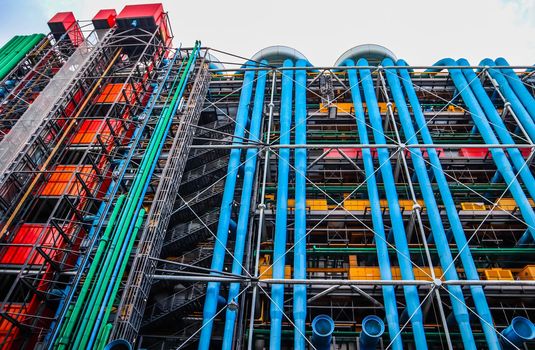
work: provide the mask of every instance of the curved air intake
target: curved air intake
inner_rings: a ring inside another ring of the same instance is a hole
[[[210,62],[209,65],[209,69],[225,70],[225,67],[218,58],[211,54],[207,52],[205,58],[206,60]]]
[[[369,63],[379,63],[385,58],[389,58],[396,62],[397,59],[394,53],[385,47],[375,44],[362,44],[364,45],[359,45],[352,48],[343,53],[337,60],[335,63],[335,66],[339,66],[343,65],[346,60],[351,59],[355,61],[361,58],[365,58]]]
[[[264,60],[268,61],[270,65],[281,65],[287,59],[294,60],[292,61],[304,60],[308,62],[307,58],[303,54],[297,50],[288,46],[278,45],[263,48],[252,56],[251,61],[258,62]]]

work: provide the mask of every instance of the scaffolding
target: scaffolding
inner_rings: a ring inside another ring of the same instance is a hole
[[[300,52],[286,47],[266,48],[250,59],[202,45],[173,48],[170,21],[161,4],[127,6],[118,16],[114,10],[102,10],[89,25],[82,22],[61,37],[49,33],[10,73],[20,83],[6,95],[0,109],[3,134],[0,138],[0,347],[5,348],[102,348],[112,340],[146,349],[361,349],[365,348],[396,349],[528,348],[531,343],[517,342],[508,333],[516,322],[535,321],[534,175],[535,129],[532,116],[535,77],[528,67],[510,67],[499,59],[471,67],[466,61],[443,60],[433,66],[408,66],[386,49],[356,47],[343,55],[334,67],[313,67]],[[318,333],[318,322],[327,328],[327,338]],[[377,334],[370,334],[369,322],[375,322]]]

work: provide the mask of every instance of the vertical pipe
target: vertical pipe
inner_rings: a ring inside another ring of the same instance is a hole
[[[258,205],[259,212],[258,219],[258,225],[259,225],[254,256],[255,256],[254,277],[258,279],[258,272],[260,253],[261,240],[265,223],[265,211],[266,207],[265,200],[266,184],[269,168],[270,148],[266,146],[265,151],[261,187],[261,194],[260,192],[261,201]],[[268,120],[267,124],[266,141],[268,145],[271,141],[271,130],[273,118],[274,99],[276,88],[277,73],[276,69],[271,69],[272,81],[270,97]],[[252,307],[251,308],[249,320],[249,330],[247,344],[247,350],[252,350],[254,328],[255,310],[256,301],[258,290],[256,283],[253,287],[251,303]]]
[[[285,279],[285,264],[287,225],[288,188],[290,157],[290,148],[279,148],[279,154],[278,169],[277,192],[276,215],[273,259],[272,272],[274,279]],[[280,113],[280,135],[279,144],[289,146],[292,120],[293,79],[294,73],[292,70],[284,70],[282,73],[282,91]],[[282,316],[284,305],[284,284],[274,284],[271,289],[272,296],[272,300],[270,308],[270,320],[271,324],[270,341],[270,350],[278,350],[281,348],[281,338]],[[293,61],[286,59],[282,65],[286,68],[293,67]]]
[[[513,196],[528,227],[533,237],[535,237],[535,214],[525,193],[516,177],[514,170],[506,156],[504,150],[500,148],[491,148],[490,151],[492,153],[493,159],[497,167],[508,186],[509,190]],[[468,83],[459,69],[451,68],[449,71],[451,77],[460,93],[463,100],[466,104],[471,112],[472,118],[474,122],[481,134],[487,144],[500,144],[486,119],[482,117],[484,114],[476,99],[468,87]],[[456,66],[456,62],[450,58],[440,60],[433,65],[440,67],[426,71],[438,71],[442,69],[440,66]]]
[[[97,248],[95,255],[77,300],[77,305],[79,302],[84,303],[88,295],[91,291],[92,281],[96,274],[102,258],[105,252],[108,247],[112,232],[114,222],[119,214],[125,199],[125,195],[120,195],[110,217],[109,222]],[[82,311],[82,307],[75,307],[67,321],[64,325],[63,331],[58,342],[58,347],[60,348],[68,345],[70,340],[70,336],[75,326]]]
[[[480,81],[476,76],[472,69],[467,68],[462,70],[463,73],[467,81],[472,81],[470,88],[478,101],[484,112],[484,114],[480,117],[488,119],[498,138],[504,144],[516,144],[513,138],[510,134],[503,120],[497,112],[485,91]],[[528,166],[524,166],[524,159],[518,148],[508,148],[507,151],[513,164],[524,183],[531,197],[535,199],[535,180]],[[469,62],[464,59],[460,59],[456,63],[461,66],[469,66]],[[531,122],[531,126],[533,126],[533,122]]]
[[[454,239],[459,250],[460,257],[467,278],[473,280],[479,280],[479,275],[471,253],[461,221],[458,215],[457,209],[439,158],[435,148],[428,148],[427,150],[430,161],[446,212]],[[499,349],[499,345],[497,335],[493,327],[493,322],[489,307],[482,286],[471,286],[470,288],[477,313],[483,318],[482,326],[490,349]],[[400,69],[399,73],[402,79],[403,86],[408,97],[411,105],[414,117],[421,135],[422,139],[425,144],[433,144],[433,141],[410,77],[408,73],[407,69]],[[407,66],[406,61],[400,60],[397,63],[398,66]]]
[[[295,210],[294,233],[294,279],[306,279],[307,275],[306,270],[307,266],[306,257],[306,181],[307,159],[307,152],[306,148],[296,148],[295,153]],[[306,69],[296,70],[295,105],[295,144],[306,144],[307,140],[306,135],[307,130],[306,91],[307,80]],[[306,285],[302,284],[294,285],[293,314],[295,327],[294,330],[294,349],[299,350],[305,350],[305,325],[307,309],[307,304]],[[308,62],[304,60],[298,60],[296,64],[297,68],[305,68]]]
[[[385,148],[380,148],[377,150],[380,166],[381,173],[385,188],[396,246],[402,278],[408,280],[414,280],[414,276],[403,220],[399,206],[399,201],[395,184],[392,168],[389,157],[389,151]],[[359,71],[361,78],[366,102],[368,109],[368,115],[373,129],[374,139],[377,144],[387,144],[386,139],[383,131],[382,120],[380,115],[370,70],[366,68]],[[423,320],[417,288],[414,285],[404,286],[408,312],[412,316],[411,321],[413,328],[415,342],[417,349],[427,349],[427,344],[423,324]],[[362,58],[357,63],[358,66],[368,66],[368,61]]]
[[[112,325],[107,323],[110,315],[120,286],[122,281],[122,277],[126,268],[134,243],[141,227],[142,226],[145,214],[145,210],[143,207],[139,212],[133,227],[133,231],[125,247],[124,257],[116,266],[114,272],[114,277],[106,290],[109,297],[105,299],[101,307],[101,313],[95,324],[88,343],[87,348],[92,349],[95,341],[96,341],[96,348],[99,349],[99,343],[104,345],[108,339],[109,335],[108,327]]]
[[[422,153],[419,148],[410,148],[411,159],[420,185],[420,189],[426,205],[428,217],[432,233],[446,280],[458,280],[458,276],[443,225],[438,207],[428,174]],[[397,107],[399,117],[406,140],[407,145],[417,145],[418,141],[406,103],[396,71],[392,69],[386,69],[386,74],[390,89]],[[466,349],[475,349],[475,344],[470,325],[468,311],[466,307],[461,301],[465,299],[460,286],[451,286],[447,288],[451,294],[451,301],[454,314],[459,326],[464,344]],[[394,64],[390,58],[383,59],[383,65],[388,66],[393,66]]]
[[[241,148],[232,148],[230,152],[228,167],[223,196],[222,200],[214,252],[211,265],[211,269],[215,271],[222,271],[224,263],[226,246],[228,236],[229,226],[236,183],[241,154]],[[249,107],[251,100],[255,71],[247,71],[245,74],[236,118],[236,122],[233,140],[233,145],[242,145],[249,112]],[[219,295],[220,282],[209,282],[207,286],[206,294],[203,313],[203,323],[198,350],[209,350],[213,324],[213,318],[217,309],[217,299]],[[252,67],[257,65],[253,62],[247,62],[247,66]]]
[[[362,148],[362,155],[367,183],[367,189],[370,206],[372,220],[376,246],[378,262],[382,279],[387,280],[393,279],[385,234],[384,223],[380,206],[380,202],[372,156],[370,148]],[[395,350],[400,350],[403,348],[402,337],[397,335],[400,330],[396,299],[394,286],[382,286],[382,289],[386,318],[389,330],[390,339],[393,343],[391,347]],[[347,69],[348,75],[360,144],[369,144],[368,134],[357,75],[356,69]],[[354,60],[348,60],[343,63],[350,67],[355,66]]]
[[[258,148],[249,148],[246,153],[244,169],[244,175],[238,220],[236,231],[235,247],[232,268],[232,273],[236,275],[242,274],[242,265],[245,243],[247,239],[247,231],[249,219],[251,199],[257,159]],[[267,70],[259,71],[255,90],[254,103],[252,115],[251,126],[249,132],[250,144],[260,141],[259,138],[262,117]],[[227,350],[232,350],[234,327],[237,310],[227,308],[223,339],[222,349]],[[232,283],[229,290],[228,303],[234,302],[237,303],[237,297],[240,287],[240,283]],[[267,65],[267,61],[262,61],[261,66]]]
[[[524,85],[524,84],[511,68],[501,68],[500,70],[507,80],[509,84],[528,112],[535,122],[535,100],[533,97]],[[496,64],[500,66],[509,66],[508,62],[502,57],[496,59]]]

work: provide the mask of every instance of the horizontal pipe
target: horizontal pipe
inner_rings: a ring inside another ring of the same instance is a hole
[[[210,145],[191,145],[190,149],[236,149],[261,148],[268,147],[272,149],[288,149],[305,148],[309,149],[338,148],[348,148],[369,149],[384,148],[391,149],[404,148],[408,149],[413,148],[450,148],[454,149],[463,148],[488,148],[505,149],[509,148],[530,149],[535,148],[533,145],[525,144],[450,144],[452,143],[444,144],[425,144],[411,145],[405,144],[401,145],[393,144],[342,144],[338,143],[336,144],[326,143],[324,144],[277,144],[269,145],[265,144],[257,145],[246,144]]]
[[[359,70],[366,69],[394,69],[392,70],[404,69],[397,66],[365,65],[367,66],[314,66],[314,70],[336,70],[341,71],[351,69],[355,69]],[[268,65],[268,66],[260,68],[247,68],[243,67],[239,68],[239,71],[252,71],[265,70],[266,68],[270,68],[274,70],[283,71],[292,70],[296,70],[301,69],[296,67],[277,67]],[[487,67],[479,65],[464,67],[465,66],[452,65],[445,68],[458,69],[464,68],[477,69],[483,69]],[[534,68],[531,66],[520,66],[496,66],[493,68],[502,69],[506,68],[517,69],[525,69]],[[407,66],[404,68],[413,69],[432,69],[437,67],[435,66]],[[209,69],[209,72],[236,72],[237,69]],[[418,73],[428,74],[434,72],[425,72],[415,72]]]
[[[277,284],[285,284],[292,285],[299,284],[322,285],[329,286],[334,285],[349,286],[353,285],[357,286],[362,285],[384,285],[423,286],[446,285],[454,285],[469,286],[473,285],[490,286],[514,286],[535,287],[535,280],[450,280],[446,281],[404,280],[356,280],[334,279],[265,279],[257,280],[253,278],[245,278],[241,279],[213,276],[191,276],[169,275],[151,275],[155,280],[182,281],[208,281],[232,283],[237,282],[256,284],[272,285]]]

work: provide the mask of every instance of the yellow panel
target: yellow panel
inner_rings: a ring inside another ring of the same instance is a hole
[[[520,272],[518,275],[519,279],[524,280],[535,280],[535,265],[526,265]]]
[[[462,202],[461,205],[462,210],[470,210],[477,211],[486,210],[486,207],[484,203],[480,202]]]
[[[508,269],[494,268],[490,269],[486,269],[484,272],[486,280],[513,280],[513,278],[512,271]]]
[[[341,103],[336,103],[326,104],[320,103],[320,107],[319,112],[324,113],[328,112],[328,107],[337,107],[338,110],[342,113],[352,113],[353,109],[353,105],[352,103],[340,102]]]

